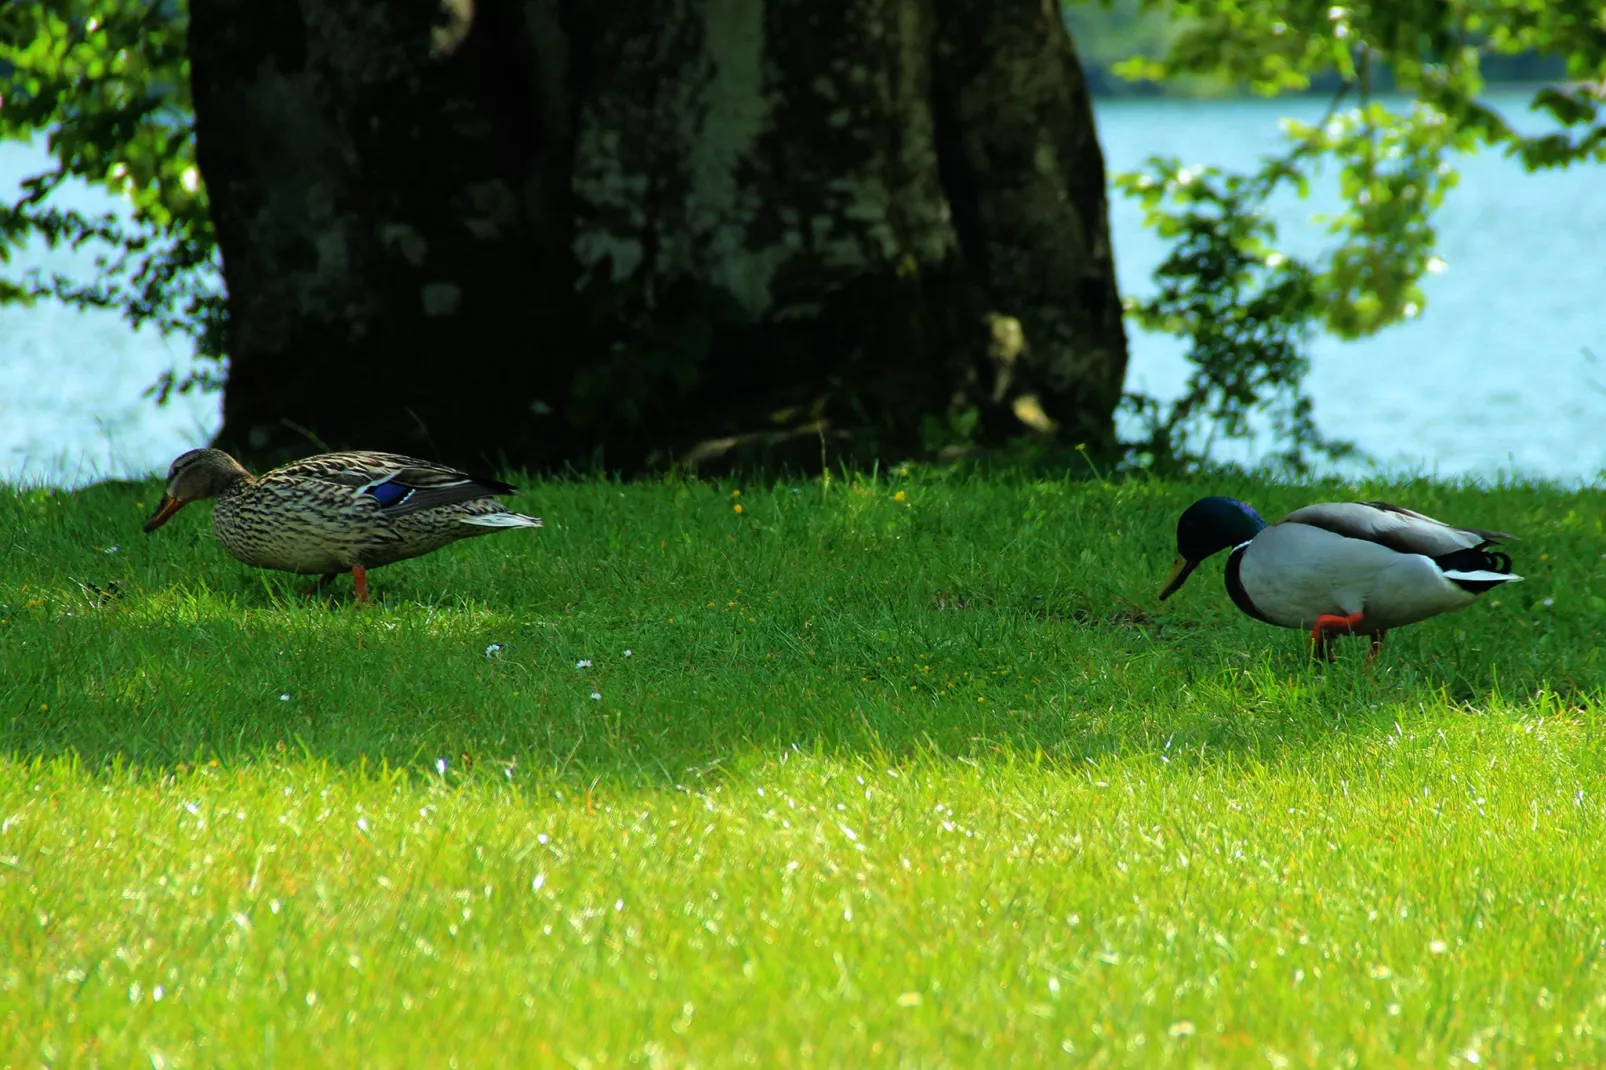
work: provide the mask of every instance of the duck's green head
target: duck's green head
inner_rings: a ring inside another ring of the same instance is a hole
[[[1248,541],[1266,527],[1265,522],[1253,508],[1237,500],[1225,497],[1206,497],[1195,502],[1180,516],[1177,527],[1177,556],[1159,599],[1164,600],[1181,587],[1194,569],[1203,561],[1215,553]]]

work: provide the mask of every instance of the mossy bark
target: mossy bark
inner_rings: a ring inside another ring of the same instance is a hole
[[[230,363],[221,445],[258,457],[352,444],[543,466],[598,462],[628,471],[676,460],[708,461],[753,444],[874,454],[997,442],[1021,434],[1108,447],[1126,356],[1108,237],[1102,162],[1081,70],[1050,0],[450,0],[191,0],[191,47],[200,162],[212,201],[230,297]]]

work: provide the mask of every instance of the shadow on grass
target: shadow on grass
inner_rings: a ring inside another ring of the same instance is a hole
[[[1182,762],[1258,759],[1326,747],[1336,735],[1385,735],[1401,720],[1477,714],[1550,685],[1489,660],[1483,650],[1401,637],[1373,672],[1362,668],[1364,642],[1345,643],[1337,665],[1311,664],[1292,634],[1236,624],[1230,631],[1032,598],[1014,605],[964,605],[933,613],[839,618],[831,636],[812,636],[827,623],[703,606],[689,619],[576,619],[560,607],[536,606],[516,615],[486,604],[256,605],[240,596],[136,591],[116,598],[82,591],[75,608],[35,607],[55,617],[53,629],[29,628],[6,691],[13,714],[0,729],[0,748],[17,759],[75,757],[90,769],[132,765],[152,774],[213,760],[227,765],[292,757],[432,770],[444,759],[452,768],[537,771],[544,779],[667,786],[717,774],[728,765],[794,753],[854,753],[895,764],[916,756],[1071,764],[1149,753]],[[1564,684],[1544,702],[1556,711],[1587,707],[1596,696]],[[11,621],[7,645],[24,630]]]
[[[1140,484],[914,486],[903,496],[872,484],[826,492],[674,486],[592,484],[538,487],[547,530],[496,534],[373,573],[374,606],[353,605],[345,579],[321,602],[302,598],[307,579],[251,570],[227,557],[207,535],[205,514],[182,515],[150,540],[137,531],[155,490],[138,484],[0,498],[13,549],[0,583],[0,750],[19,760],[74,755],[91,769],[129,763],[155,774],[202,760],[232,764],[300,755],[342,763],[527,769],[578,783],[601,779],[661,785],[799,751],[856,754],[896,763],[912,756],[1069,764],[1150,753],[1174,761],[1262,758],[1321,748],[1349,734],[1385,735],[1397,722],[1515,710],[1574,711],[1594,706],[1606,680],[1591,593],[1598,548],[1568,494],[1506,490],[1454,508],[1500,526],[1500,504],[1546,540],[1526,550],[1526,581],[1516,595],[1394,634],[1376,672],[1363,669],[1364,642],[1344,642],[1336,666],[1311,665],[1299,635],[1242,618],[1224,597],[1215,571],[1159,610],[1152,597],[1170,553],[1175,510],[1200,488]],[[1268,486],[1241,492],[1278,505],[1310,491]]]

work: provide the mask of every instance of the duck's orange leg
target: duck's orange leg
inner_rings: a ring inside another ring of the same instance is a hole
[[[352,572],[356,594],[356,600],[360,603],[368,603],[368,596],[365,567],[359,565],[353,567]]]
[[[1349,615],[1322,614],[1316,619],[1311,632],[1314,655],[1332,662],[1333,656],[1329,641],[1340,632],[1350,632],[1363,621],[1363,613],[1357,612]]]

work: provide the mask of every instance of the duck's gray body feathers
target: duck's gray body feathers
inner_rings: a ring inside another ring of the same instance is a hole
[[[1300,508],[1279,521],[1279,525],[1298,524],[1319,528],[1344,537],[1371,542],[1399,552],[1436,557],[1460,550],[1476,549],[1514,537],[1505,533],[1454,527],[1420,513],[1385,502],[1320,503]]]
[[[1355,632],[1375,634],[1469,606],[1486,589],[1522,578],[1510,573],[1510,558],[1486,547],[1510,535],[1451,526],[1411,510],[1379,502],[1319,504],[1300,508],[1235,550],[1229,565],[1229,588],[1247,611],[1273,624],[1310,630],[1321,615],[1364,615]]]

